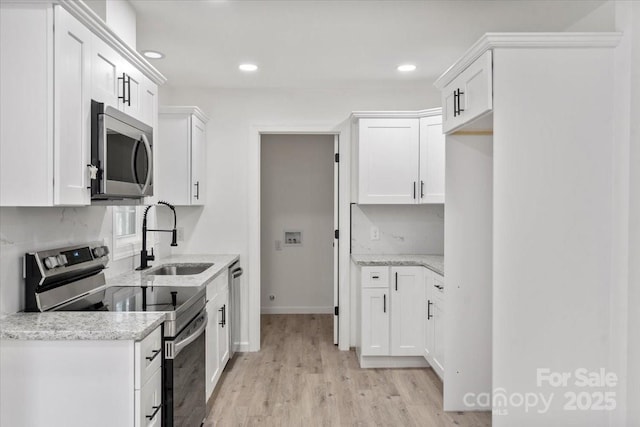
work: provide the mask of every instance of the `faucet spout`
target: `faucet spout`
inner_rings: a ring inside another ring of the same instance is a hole
[[[174,218],[174,224],[173,229],[169,230],[157,229],[147,229],[147,216],[150,209],[153,205],[147,206],[143,214],[142,229],[142,246],[140,254],[140,266],[135,269],[137,270],[144,270],[150,267],[148,261],[156,260],[152,250],[150,255],[147,250],[147,232],[172,232],[172,239],[171,246],[177,246],[177,217],[175,207],[171,204],[165,201],[159,201],[156,205],[164,205],[168,207],[172,210]]]

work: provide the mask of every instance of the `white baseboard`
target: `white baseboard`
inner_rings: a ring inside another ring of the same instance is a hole
[[[329,307],[320,307],[298,306],[281,306],[279,307],[261,307],[261,314],[332,314],[334,310],[333,306]]]
[[[234,344],[234,351],[237,352],[250,352],[250,347],[248,342],[237,342],[235,343]]]
[[[359,360],[361,368],[421,368],[430,366],[423,356],[364,356],[360,355]]]

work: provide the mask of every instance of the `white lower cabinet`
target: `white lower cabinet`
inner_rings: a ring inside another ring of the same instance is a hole
[[[425,336],[424,357],[441,379],[444,379],[444,278],[436,273],[428,270],[425,276],[425,285],[427,296],[426,302],[425,331]]]
[[[357,350],[361,367],[414,367],[426,366],[423,356],[425,335],[423,318],[425,310],[423,302],[425,297],[424,274],[425,268],[410,266],[396,267],[382,266],[368,267],[361,267],[360,299],[360,340]]]
[[[1,340],[0,346],[0,425],[15,427],[48,426],[81,427],[139,427],[160,426],[162,417],[162,328],[158,327],[141,341],[125,340]]]
[[[209,399],[214,390],[224,368],[229,359],[229,334],[228,301],[229,297],[228,276],[228,272],[225,271],[207,285],[207,303],[206,307],[208,319],[206,334],[206,361],[205,365],[206,379],[206,398]]]

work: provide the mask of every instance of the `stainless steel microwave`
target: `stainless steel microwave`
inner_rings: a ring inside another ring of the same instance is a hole
[[[153,195],[153,129],[149,126],[122,112],[110,106],[106,106],[102,103],[92,100],[91,113],[91,162],[89,166],[92,171],[91,182],[91,197],[93,201],[125,199],[140,199],[144,197]]]

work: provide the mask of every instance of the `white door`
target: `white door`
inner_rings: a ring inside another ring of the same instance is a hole
[[[358,151],[358,167],[359,171],[358,202],[364,204],[413,204],[417,202],[419,153],[419,124],[418,119],[359,119]]]
[[[445,195],[445,136],[442,130],[442,116],[433,116],[429,117],[420,118],[420,164],[419,168],[420,176],[420,186],[419,197],[420,203],[444,203]]]
[[[206,167],[206,125],[199,119],[193,115],[191,117],[191,205],[204,205],[205,201]]]
[[[54,75],[54,121],[55,125],[54,130],[54,205],[86,205],[90,203],[89,174],[87,166],[90,162],[91,94],[91,33],[88,29],[61,7],[57,6],[55,12],[54,44],[55,48]]]
[[[391,300],[391,356],[421,356],[424,352],[424,299],[425,295],[424,278],[424,267],[392,267],[391,274],[390,296]]]
[[[361,354],[366,356],[373,355],[389,355],[389,322],[390,302],[387,288],[362,288],[361,325],[361,344],[362,342]]]
[[[334,168],[334,230],[339,230],[339,160],[339,136],[335,134],[334,141],[334,151],[335,155]],[[334,271],[333,278],[333,293],[334,307],[339,307],[339,236],[334,235],[333,250],[333,267]],[[338,346],[339,340],[339,317],[334,308],[334,321],[333,325],[334,331],[334,344]]]

